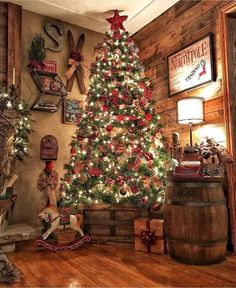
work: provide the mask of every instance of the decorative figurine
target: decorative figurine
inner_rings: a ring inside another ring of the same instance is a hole
[[[41,139],[40,152],[40,156],[41,160],[57,160],[58,150],[59,152],[58,142],[55,136],[50,135],[46,135]]]
[[[173,132],[172,137],[172,147],[171,145],[170,150],[171,158],[175,159],[180,163],[182,159],[182,147],[181,147],[179,142],[180,136],[181,135],[177,132]]]
[[[81,246],[87,242],[90,242],[91,240],[90,236],[84,234],[80,226],[81,226],[83,219],[82,215],[78,214],[73,215],[67,213],[69,212],[66,208],[62,208],[60,212],[54,207],[49,206],[42,210],[39,215],[41,219],[50,223],[49,228],[44,232],[42,236],[35,241],[35,246],[42,246],[52,251],[60,251],[73,250]],[[59,238],[65,230],[65,234],[69,234],[73,236],[72,241],[64,243],[60,243]],[[53,232],[57,233],[58,240],[56,243],[54,242],[47,241],[48,236]],[[80,233],[81,239],[77,239],[77,234]],[[70,228],[65,228],[66,224],[70,224]],[[59,234],[62,230],[61,235]]]

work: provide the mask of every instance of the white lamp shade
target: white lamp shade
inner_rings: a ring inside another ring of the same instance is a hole
[[[198,124],[203,122],[204,120],[204,105],[203,107],[204,98],[200,97],[187,97],[189,98],[185,98],[178,100],[177,105],[177,122],[180,124]]]

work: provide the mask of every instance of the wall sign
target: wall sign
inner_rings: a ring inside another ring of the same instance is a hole
[[[63,28],[62,24],[59,22],[53,20],[45,22],[44,27],[44,29],[47,34],[52,40],[55,43],[56,47],[48,46],[46,48],[51,50],[52,51],[58,52],[62,51],[64,47]]]
[[[79,120],[82,114],[82,108],[79,106],[80,102],[79,100],[69,99],[65,100],[64,99],[63,112],[63,123],[74,124],[78,123]]]
[[[214,80],[213,70],[212,49],[212,34],[209,35],[185,48],[178,52],[168,57],[169,86],[169,92],[170,96],[185,90],[191,89],[198,86],[208,82]]]

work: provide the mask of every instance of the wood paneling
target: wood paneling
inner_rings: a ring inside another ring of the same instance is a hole
[[[235,175],[236,167],[236,108],[236,88],[235,90],[236,71],[235,67],[236,61],[236,35],[235,31],[236,27],[236,20],[235,15],[236,7],[236,3],[233,1],[223,8],[221,9],[220,18],[221,37],[222,49],[222,63],[223,69],[224,91],[224,112],[226,124],[227,137],[229,150],[234,159],[234,163],[229,163],[226,167],[228,178],[228,190],[230,222],[231,226],[232,243],[235,249],[236,245],[236,173]]]
[[[200,96],[205,98],[205,124],[193,127],[193,141],[199,143],[203,136],[214,137],[216,141],[220,142],[227,147],[236,161],[236,111],[235,107],[236,99],[236,90],[235,86],[236,78],[236,50],[235,46],[236,40],[236,21],[235,17],[236,5],[236,1],[221,1],[217,0],[211,1],[181,1],[177,3],[171,8],[135,34],[132,39],[138,44],[140,51],[140,58],[144,63],[146,75],[152,80],[154,89],[153,92],[153,98],[156,102],[156,108],[161,117],[164,126],[163,133],[169,143],[171,142],[171,134],[176,131],[180,133],[180,144],[184,145],[189,142],[189,133],[188,126],[176,124],[176,101],[181,98],[191,96]],[[174,53],[207,35],[209,32],[213,33],[213,58],[215,74],[215,81],[192,90],[181,92],[174,96],[169,97],[168,86],[168,73],[167,58]],[[236,195],[236,177],[235,175],[236,163],[227,165],[229,188],[229,206],[231,229],[231,236],[234,251],[236,252],[236,207],[235,203]],[[220,17],[220,11],[223,11],[228,16]],[[223,60],[221,47],[224,47],[223,56]]]
[[[11,85],[12,83],[13,67],[15,68],[16,82],[19,88],[18,90],[20,91],[21,77],[21,59],[22,51],[21,47],[22,29],[22,8],[21,6],[10,3],[8,3],[8,57],[7,64],[8,62],[7,76],[8,84]]]
[[[22,10],[21,6],[10,3],[4,3],[0,2],[0,81],[3,81],[7,83],[8,87],[12,85],[13,67],[15,67],[16,71],[16,83],[19,88],[18,90],[18,94],[20,93],[21,73],[21,52],[22,22]]]
[[[10,286],[13,287],[236,287],[236,281],[235,275],[236,271],[236,256],[230,256],[226,257],[226,261],[216,265],[204,266],[196,266],[181,264],[173,260],[167,255],[163,255],[134,251],[134,247],[130,245],[86,245],[77,250],[65,252],[54,253],[44,249],[38,249],[32,246],[27,248],[22,242],[23,246],[18,248],[16,252],[8,254],[8,258],[23,272],[23,276],[20,282]]]
[[[2,3],[0,2],[0,45],[0,81],[2,81],[6,82],[7,78],[7,5],[6,3]]]
[[[200,96],[206,98],[205,106],[206,110],[205,119],[205,124],[200,126],[194,126],[194,141],[199,141],[200,135],[197,131],[199,131],[207,125],[215,124],[215,128],[219,127],[223,130],[225,125],[224,118],[222,80],[222,71],[220,41],[219,14],[219,8],[231,1],[180,1],[133,36],[134,41],[138,44],[140,51],[140,58],[145,66],[146,74],[152,81],[153,85],[153,98],[156,102],[157,111],[161,116],[165,135],[170,141],[171,135],[175,130],[183,134],[180,138],[182,146],[188,142],[188,127],[176,124],[176,101],[181,98],[189,96]],[[168,88],[168,74],[167,57],[186,46],[206,36],[209,32],[213,32],[213,54],[215,67],[216,81],[189,91],[181,92],[170,98]],[[226,145],[226,136],[222,133],[220,137],[218,136],[216,140]]]
[[[202,0],[183,1],[182,0],[178,2],[175,6],[175,16],[177,17],[181,15],[185,12],[191,8],[199,2]]]

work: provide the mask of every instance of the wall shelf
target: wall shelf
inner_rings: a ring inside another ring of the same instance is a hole
[[[31,108],[33,110],[49,112],[56,112],[59,108],[66,97],[68,93],[66,90],[64,85],[60,77],[57,73],[44,71],[35,69],[34,68],[31,72],[32,77],[34,81],[41,93],[38,96]]]

